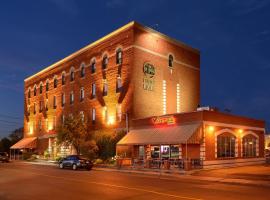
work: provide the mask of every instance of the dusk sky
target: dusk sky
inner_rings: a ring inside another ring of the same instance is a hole
[[[194,0],[185,1],[179,0],[171,1],[167,0],[138,0],[134,1],[122,0],[95,1],[73,0],[15,1],[11,0],[0,2],[0,134],[0,138],[7,135],[13,130],[22,126],[24,113],[23,94],[24,79],[51,64],[65,57],[92,42],[133,20],[150,27],[200,50],[201,54],[201,104],[218,107],[222,111],[226,108],[237,114],[265,120],[270,126],[270,1],[264,0],[228,0],[224,1],[214,0],[210,1]]]

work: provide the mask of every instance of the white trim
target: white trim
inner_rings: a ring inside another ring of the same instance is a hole
[[[254,127],[250,126],[239,125],[233,124],[223,123],[208,121],[203,121],[203,124],[207,125],[218,126],[226,127],[231,128],[243,129],[247,129],[261,131],[265,131],[265,128]]]

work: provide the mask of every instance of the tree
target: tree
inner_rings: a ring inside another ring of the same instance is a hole
[[[0,141],[0,151],[8,152],[11,146],[18,142],[18,141],[22,139],[23,135],[23,127],[16,129],[10,133],[8,137],[2,138]]]
[[[88,129],[85,121],[83,121],[81,115],[77,115],[73,117],[70,117],[72,116],[66,118],[64,124],[58,127],[57,132],[57,140],[58,144],[66,146],[68,146],[72,145],[75,149],[78,155],[79,154],[83,153],[87,156],[92,157],[97,149],[96,145],[91,133]]]

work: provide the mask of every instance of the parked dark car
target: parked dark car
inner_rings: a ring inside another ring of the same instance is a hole
[[[0,162],[9,162],[9,157],[8,153],[4,152],[0,152]]]
[[[72,168],[74,170],[78,170],[76,169],[83,168],[89,170],[91,170],[93,166],[93,164],[90,160],[79,155],[71,155],[59,161],[59,167],[60,169],[67,168]]]

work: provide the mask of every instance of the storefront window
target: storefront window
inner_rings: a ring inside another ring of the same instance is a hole
[[[235,157],[235,136],[234,136],[230,134],[222,134],[217,137],[217,157],[220,158],[231,157]]]
[[[151,146],[151,158],[160,158],[160,146]]]
[[[171,152],[171,158],[179,158],[179,145],[171,145],[171,150],[170,148]]]
[[[256,155],[256,139],[255,137],[251,135],[248,135],[244,137],[242,141],[243,151],[243,157],[255,157]]]
[[[170,146],[168,145],[161,145],[161,158],[166,158],[164,159],[170,158]]]
[[[144,159],[145,155],[145,151],[144,146],[139,146],[139,159]]]

